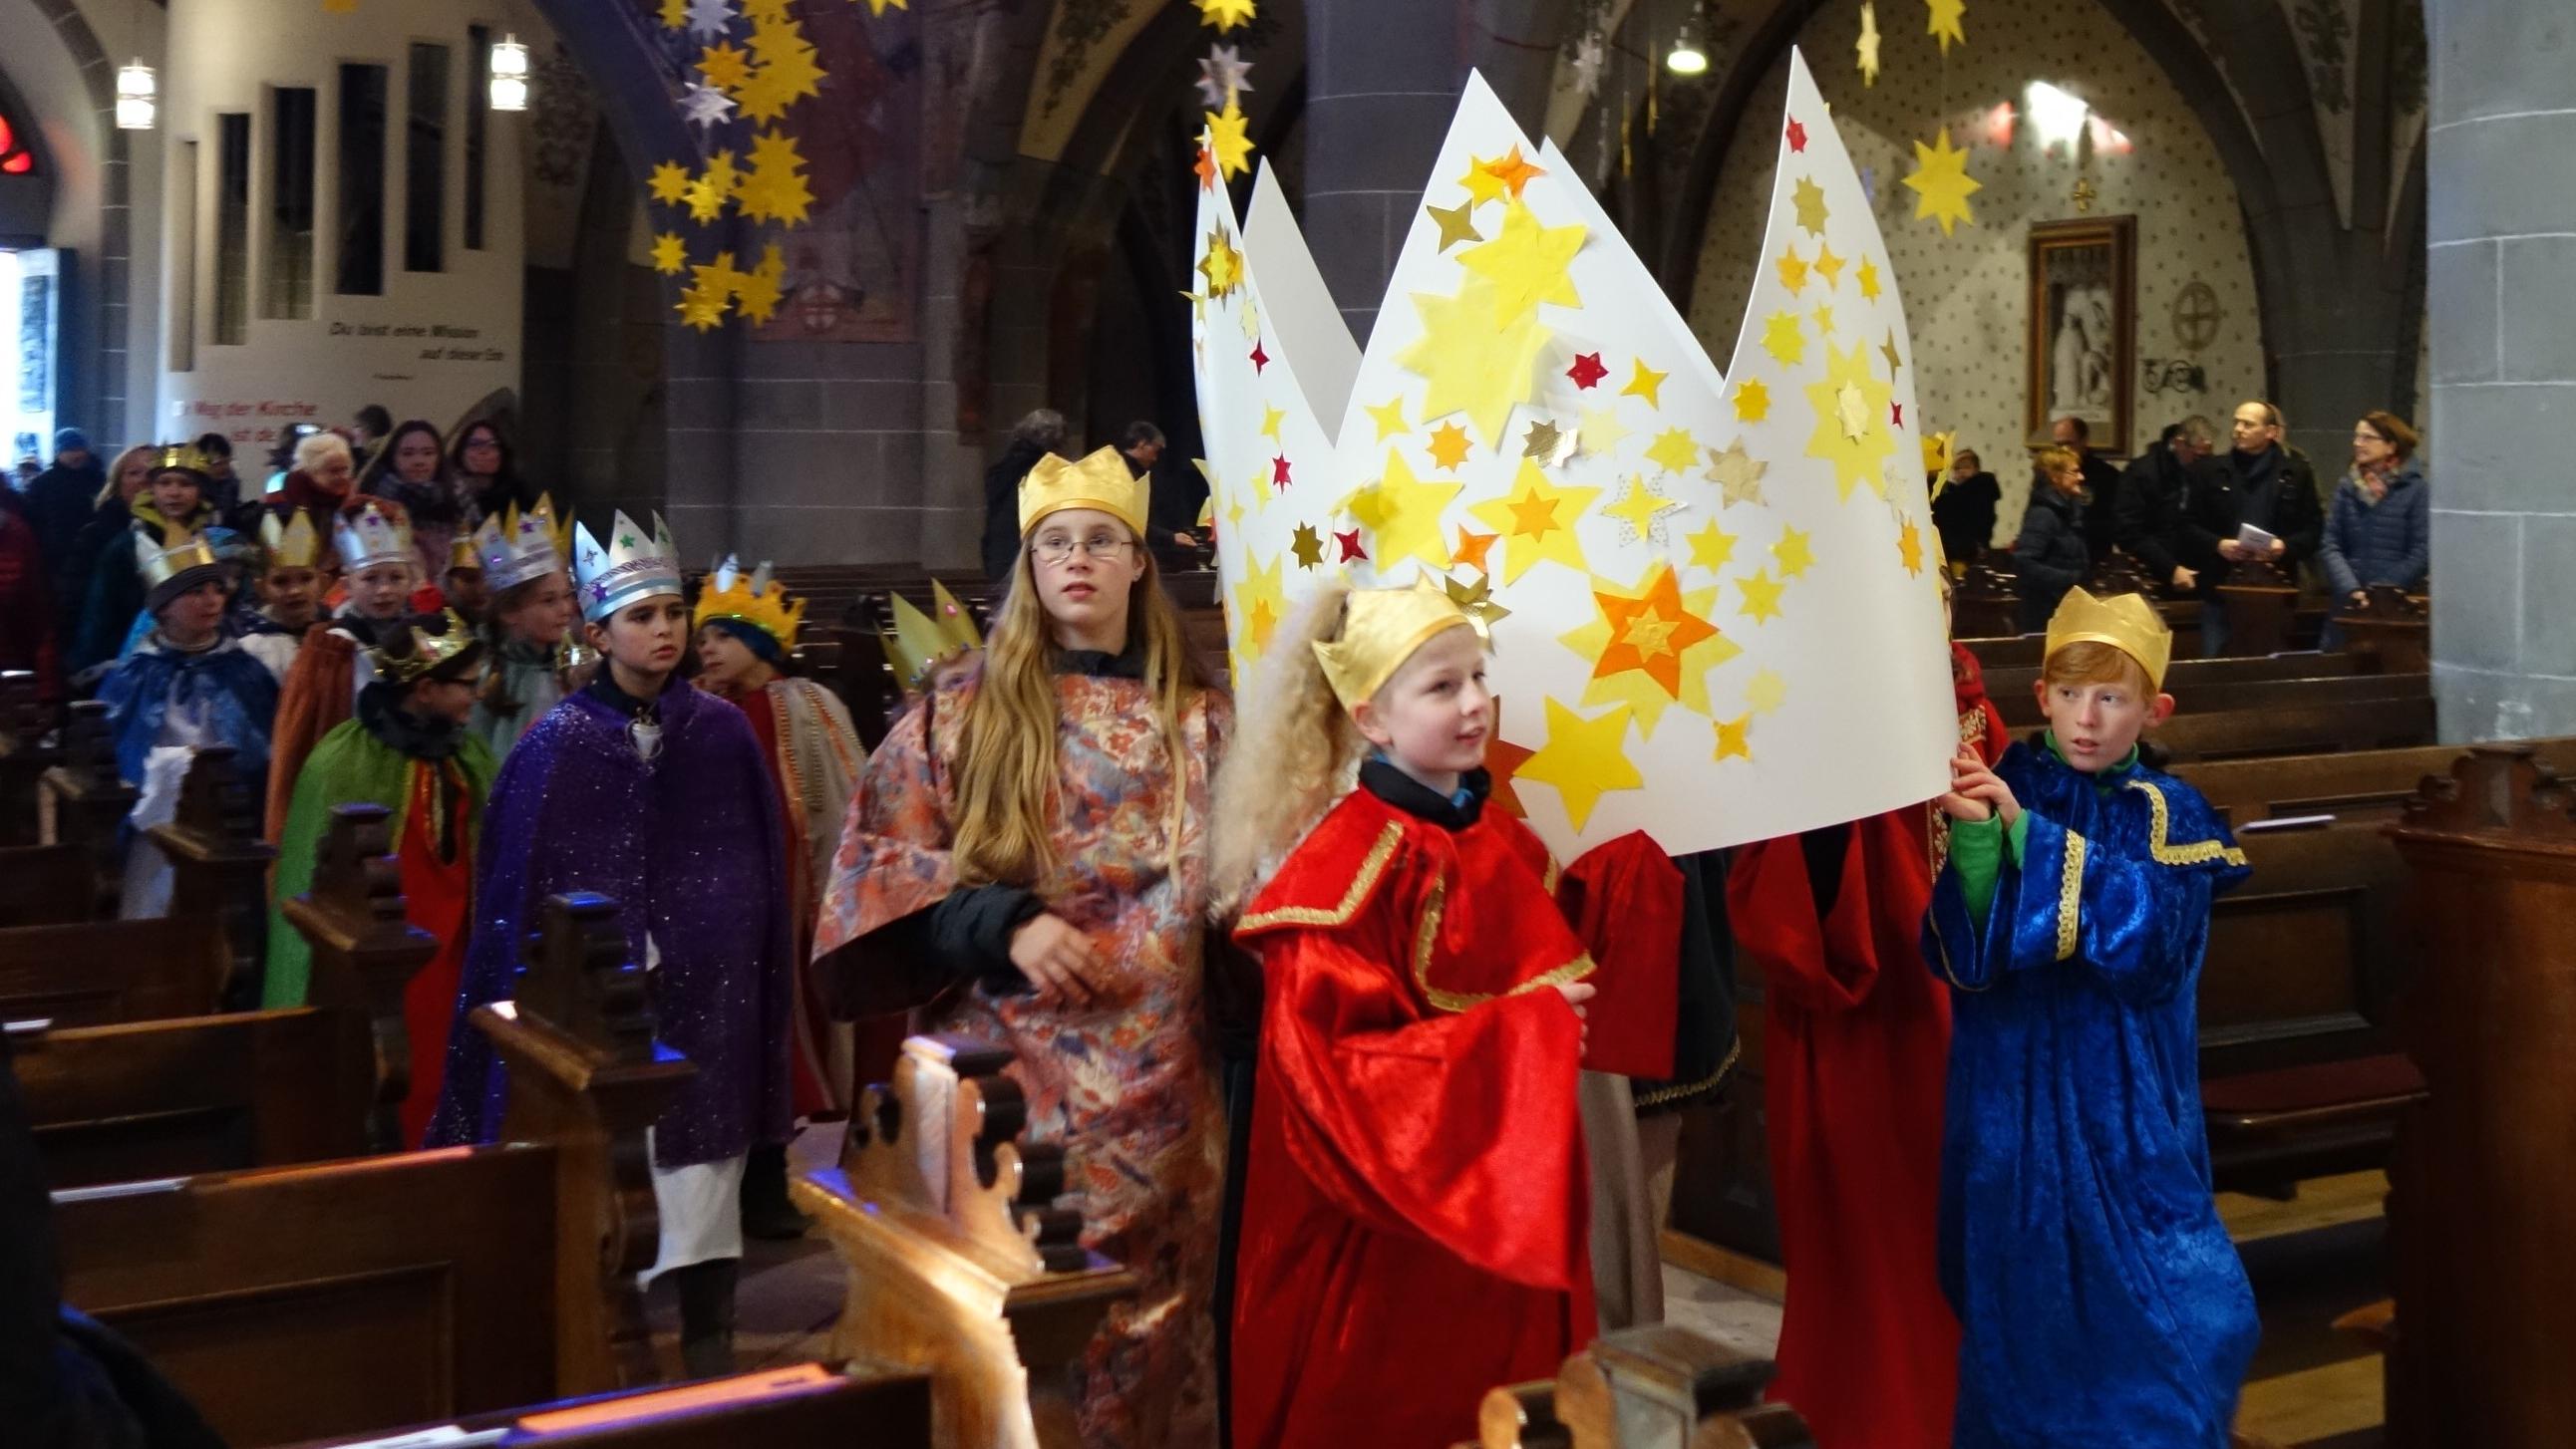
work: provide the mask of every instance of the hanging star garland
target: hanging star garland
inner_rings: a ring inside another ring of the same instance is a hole
[[[1863,76],[1865,85],[1873,86],[1881,68],[1880,47],[1882,38],[1877,28],[1873,4],[1866,0],[1861,9],[1861,29],[1856,45],[1857,68]]]
[[[1196,0],[1202,24],[1213,27],[1223,34],[1254,20],[1256,13],[1254,0]]]
[[[732,152],[728,149],[716,152],[708,161],[703,171],[688,184],[685,201],[692,219],[702,223],[715,221],[732,198],[739,179]]]
[[[804,39],[800,28],[791,23],[760,26],[752,35],[751,52],[760,64],[739,90],[743,115],[750,119],[765,122],[778,120],[796,100],[817,94],[823,75],[815,48]]]
[[[1238,105],[1229,102],[1221,112],[1205,113],[1209,149],[1222,176],[1229,178],[1248,172],[1253,145],[1249,138],[1247,118]]]
[[[1904,185],[1918,194],[1914,219],[1936,219],[1945,237],[1952,235],[1955,223],[1975,224],[1968,198],[1982,186],[1965,171],[1968,152],[1953,148],[1946,125],[1940,129],[1935,146],[1913,142],[1917,168],[1902,179]]]
[[[687,84],[680,108],[686,123],[698,126],[703,132],[727,120],[735,108],[736,102],[721,90],[705,84],[692,82]]]
[[[1964,44],[1962,21],[1965,9],[1965,0],[1927,0],[1928,16],[1926,33],[1939,40],[1941,53],[1945,56],[1952,42]]]
[[[1254,63],[1242,60],[1237,46],[1213,45],[1208,55],[1199,61],[1200,76],[1196,84],[1207,109],[1213,110],[1233,104],[1238,94],[1252,92],[1255,88],[1248,82],[1248,73]]]
[[[667,161],[657,165],[650,174],[648,189],[657,202],[668,205],[679,205],[684,201],[690,181],[689,169],[677,162]]]
[[[814,198],[802,170],[805,163],[793,138],[765,130],[756,137],[750,153],[750,168],[736,190],[742,213],[753,220],[795,223],[806,221]]]
[[[706,84],[730,94],[747,80],[752,68],[750,57],[744,51],[728,42],[704,47],[697,61],[697,68]]]
[[[720,38],[729,28],[733,19],[733,10],[729,0],[688,0],[685,13],[687,30],[693,39],[711,41]]]
[[[1551,697],[1545,700],[1547,741],[1514,771],[1515,783],[1539,783],[1555,787],[1573,826],[1580,831],[1603,793],[1640,788],[1643,779],[1624,751],[1624,737],[1633,710],[1624,704],[1589,722]]]
[[[760,325],[770,322],[783,297],[784,260],[779,247],[773,243],[766,245],[762,263],[752,271],[741,276],[736,288],[736,311],[749,323]]]
[[[660,274],[676,275],[684,271],[686,263],[686,247],[682,239],[675,233],[664,232],[656,235],[651,252],[654,269]]]

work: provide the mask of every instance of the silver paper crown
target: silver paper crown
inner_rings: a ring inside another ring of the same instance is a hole
[[[352,575],[383,563],[415,563],[412,532],[407,515],[396,505],[368,497],[336,518],[333,528],[334,547],[342,570]]]
[[[677,550],[659,513],[654,516],[654,528],[649,536],[621,510],[615,513],[609,534],[602,540],[577,523],[574,528],[574,578],[586,621],[602,621],[621,608],[647,597],[684,594],[683,573]]]
[[[542,497],[524,513],[514,503],[505,515],[488,516],[473,534],[474,551],[485,572],[486,584],[494,594],[564,568],[565,564],[550,497]]]

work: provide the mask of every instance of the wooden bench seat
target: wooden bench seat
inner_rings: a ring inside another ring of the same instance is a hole
[[[685,1386],[585,1397],[472,1415],[349,1439],[314,1440],[296,1449],[338,1449],[393,1438],[432,1449],[437,1440],[428,1436],[515,1430],[508,1444],[539,1437],[552,1449],[800,1449],[929,1449],[933,1442],[928,1378],[920,1376],[854,1375],[807,1363]]]
[[[2279,1191],[2301,1179],[2385,1166],[2400,1116],[2426,1098],[2422,1074],[2402,1052],[2389,1052],[2262,1072],[2245,1073],[2204,1082],[2202,1093],[2214,1178],[2220,1190]]]

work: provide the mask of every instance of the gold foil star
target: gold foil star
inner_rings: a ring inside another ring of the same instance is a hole
[[[726,41],[705,47],[698,58],[697,67],[705,83],[728,94],[733,93],[749,78],[752,63],[746,52]]]
[[[1228,178],[1248,172],[1253,145],[1249,138],[1247,119],[1237,103],[1230,100],[1222,112],[1204,113],[1207,126],[1209,148],[1222,174]]]
[[[1822,188],[1810,177],[1801,177],[1794,186],[1792,202],[1798,225],[1813,235],[1822,236],[1827,218],[1827,208]]]
[[[652,250],[652,261],[656,272],[673,276],[683,271],[686,264],[686,248],[682,239],[675,233],[657,233]]]
[[[683,28],[687,22],[688,0],[660,0],[659,17],[664,28],[677,30]]]
[[[1653,489],[1640,474],[1632,476],[1616,503],[1602,510],[1606,515],[1621,520],[1637,539],[1660,547],[1664,543],[1666,515],[1680,511],[1685,504]]]
[[[824,74],[818,63],[816,49],[804,40],[800,29],[792,23],[756,27],[752,37],[751,53],[760,64],[738,90],[742,114],[749,119],[765,122],[778,120],[795,101],[815,94]]]
[[[1760,422],[1767,417],[1768,399],[1767,387],[1757,378],[1749,378],[1740,383],[1735,390],[1732,399],[1737,418],[1744,422]]]
[[[1775,266],[1781,283],[1793,296],[1800,292],[1808,278],[1808,266],[1793,247],[1783,251]]]
[[[1892,327],[1887,331],[1886,340],[1881,344],[1880,351],[1888,367],[1891,382],[1896,377],[1901,367],[1899,353],[1893,341]]]
[[[1724,504],[1763,504],[1761,482],[1768,464],[1749,456],[1740,437],[1731,441],[1725,451],[1709,450],[1710,463],[1704,475],[1707,480],[1719,484]]]
[[[1632,380],[1620,391],[1622,396],[1632,395],[1644,398],[1650,407],[1659,407],[1659,387],[1669,374],[1651,369],[1640,358],[1633,362]]]
[[[908,9],[908,0],[867,0],[873,18],[881,18],[888,8],[901,9]]]
[[[1827,366],[1823,377],[1805,388],[1806,396],[1819,417],[1805,454],[1833,463],[1840,498],[1847,502],[1856,486],[1865,483],[1885,498],[1881,465],[1897,448],[1887,426],[1891,388],[1868,367],[1869,348],[1859,343],[1847,352],[1826,343]]]
[[[1828,244],[1820,244],[1819,251],[1812,265],[1815,272],[1824,278],[1829,289],[1838,285],[1840,272],[1845,264],[1845,260],[1833,252]]]
[[[1300,568],[1312,570],[1322,563],[1323,542],[1321,537],[1311,524],[1301,523],[1295,528],[1292,538],[1291,550]]]
[[[1708,711],[1707,675],[1742,652],[1707,619],[1716,609],[1717,587],[1685,592],[1669,562],[1659,560],[1650,565],[1634,590],[1595,577],[1590,589],[1594,620],[1562,636],[1560,641],[1594,666],[1581,702],[1586,706],[1619,701],[1634,708],[1642,736],[1651,737],[1666,708],[1677,703],[1702,714]]]
[[[1784,366],[1794,366],[1803,360],[1804,340],[1798,319],[1794,313],[1784,311],[1773,313],[1766,319],[1762,343],[1763,349]]]
[[[1510,495],[1474,504],[1469,513],[1494,529],[1505,540],[1507,552],[1502,582],[1512,584],[1538,562],[1552,559],[1580,572],[1590,572],[1573,525],[1599,495],[1600,488],[1554,485],[1534,461],[1521,460]]]
[[[1553,464],[1560,461],[1559,453],[1564,441],[1561,431],[1552,420],[1539,420],[1531,423],[1524,439],[1524,457],[1537,460],[1545,464]]]
[[[1452,296],[1416,292],[1411,297],[1424,325],[1422,335],[1396,359],[1399,365],[1427,379],[1428,387],[1421,412],[1425,419],[1463,410],[1490,446],[1499,440],[1512,406],[1526,400],[1533,389],[1535,362],[1551,335],[1531,309],[1506,326],[1497,327],[1498,304],[1492,282],[1472,277]]]
[[[726,204],[730,201],[740,180],[731,150],[721,150],[710,157],[702,173],[688,184],[685,200],[692,218],[700,222],[711,222],[720,217]]]
[[[746,321],[755,325],[765,324],[771,320],[782,297],[784,269],[783,258],[777,245],[773,242],[766,247],[762,263],[752,271],[741,276],[737,284],[737,309]]]
[[[1212,26],[1223,34],[1255,18],[1255,0],[1195,0],[1204,25]]]
[[[1952,147],[1946,125],[1939,131],[1935,147],[1913,142],[1917,168],[1903,179],[1904,185],[1918,193],[1915,219],[1935,219],[1946,237],[1952,234],[1956,222],[1975,223],[1968,197],[1981,188],[1981,184],[1966,173],[1967,152]]]
[[[1876,300],[1880,292],[1879,274],[1873,262],[1865,255],[1856,273],[1856,283],[1864,300]]]
[[[1874,4],[1865,2],[1861,10],[1861,29],[1856,45],[1857,66],[1864,79],[1865,85],[1873,86],[1881,68],[1880,52],[1881,36],[1875,23]]]
[[[666,205],[680,205],[687,194],[690,182],[689,169],[677,162],[667,161],[657,165],[651,173],[648,188],[656,200]]]
[[[1676,427],[1661,431],[1644,455],[1668,472],[1681,473],[1693,467],[1700,450],[1695,439],[1686,428]]]
[[[1445,252],[1451,245],[1462,242],[1479,242],[1484,239],[1475,229],[1472,218],[1472,209],[1476,202],[1473,198],[1469,202],[1447,208],[1426,205],[1425,211],[1435,222],[1439,230],[1438,252]]]
[[[1480,569],[1475,584],[1467,584],[1454,577],[1443,576],[1442,584],[1447,596],[1465,612],[1490,647],[1492,626],[1510,617],[1512,612],[1494,601],[1490,579],[1483,576]],[[1482,536],[1490,543],[1491,536]]]
[[[1364,407],[1377,427],[1376,440],[1383,441],[1391,436],[1399,436],[1405,433],[1408,426],[1403,414],[1404,399],[1400,393],[1381,405]]]
[[[756,137],[750,155],[751,167],[736,190],[743,215],[754,220],[800,223],[807,219],[814,197],[800,168],[805,164],[793,138],[766,130]]]
[[[1431,432],[1427,446],[1437,470],[1454,472],[1463,464],[1471,445],[1467,433],[1454,423],[1445,423]]]
[[[1785,702],[1788,687],[1785,678],[1773,669],[1765,667],[1757,672],[1746,682],[1745,699],[1751,710],[1759,716],[1776,712]]]
[[[1731,758],[1751,759],[1748,740],[1751,715],[1743,715],[1731,720],[1714,722],[1716,741],[1714,759],[1721,762]]]
[[[1793,526],[1784,526],[1782,539],[1772,547],[1771,551],[1783,579],[1799,577],[1814,564],[1815,558],[1811,545],[1811,535],[1800,531]]]
[[[1196,268],[1206,281],[1208,295],[1212,298],[1220,298],[1229,294],[1239,285],[1242,274],[1242,254],[1234,249],[1221,228],[1208,232],[1203,254]]]
[[[1722,570],[1731,560],[1738,537],[1725,532],[1713,518],[1703,527],[1687,535],[1690,551],[1690,565],[1714,572]]]
[[[1633,710],[1624,703],[1590,722],[1550,697],[1545,702],[1547,742],[1520,765],[1514,774],[1515,784],[1541,783],[1555,787],[1574,828],[1580,832],[1603,793],[1640,788],[1643,779],[1624,753],[1624,737]]]
[[[1494,326],[1506,327],[1542,302],[1569,307],[1582,305],[1567,269],[1583,242],[1587,230],[1582,226],[1542,227],[1524,202],[1514,199],[1506,207],[1501,232],[1495,239],[1460,253],[1459,264],[1492,283],[1496,300]]]
[[[1944,56],[1953,41],[1964,44],[1964,35],[1961,23],[1965,8],[1965,0],[1928,0],[1928,13],[1927,33],[1939,39],[1941,52]]]
[[[1389,449],[1382,477],[1361,488],[1347,506],[1352,517],[1372,533],[1372,558],[1384,569],[1390,569],[1407,559],[1417,559],[1434,569],[1447,569],[1452,559],[1441,529],[1441,514],[1464,489],[1464,484],[1427,482],[1416,477],[1399,453]]]
[[[1769,576],[1767,570],[1758,572],[1737,581],[1745,599],[1741,611],[1746,617],[1758,622],[1778,617],[1780,612],[1778,602],[1785,585]]]
[[[1600,455],[1613,449],[1620,440],[1632,435],[1632,431],[1621,425],[1616,416],[1615,405],[1597,408],[1581,407],[1578,434],[1580,451],[1588,455]]]

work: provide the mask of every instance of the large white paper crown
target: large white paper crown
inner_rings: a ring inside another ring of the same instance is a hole
[[[337,515],[333,529],[335,552],[342,569],[351,576],[381,563],[415,563],[412,531],[407,515],[397,503],[366,497]]]
[[[1202,189],[1192,302],[1200,401],[1229,634],[1239,679],[1304,593],[1336,573],[1366,587],[1434,579],[1493,630],[1492,681],[1502,701],[1491,759],[1499,807],[1519,814],[1563,858],[1638,828],[1678,855],[1917,805],[1941,792],[1956,743],[1906,321],[1876,211],[1803,59],[1790,56],[1770,215],[1730,365],[1722,371],[1560,151],[1527,138],[1481,77],[1470,76],[1362,349],[1355,345],[1265,172],[1241,227],[1223,190]]]
[[[684,595],[683,573],[677,550],[659,513],[654,515],[654,528],[649,535],[619,509],[605,538],[596,537],[576,522],[574,529],[574,575],[585,619],[598,623],[631,603],[658,595]]]
[[[541,496],[534,506],[523,513],[514,502],[504,515],[488,516],[473,534],[473,551],[484,571],[487,587],[494,593],[543,577],[565,567],[564,545],[549,496]]]

